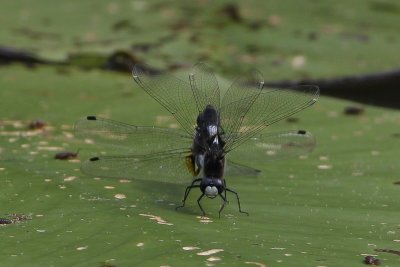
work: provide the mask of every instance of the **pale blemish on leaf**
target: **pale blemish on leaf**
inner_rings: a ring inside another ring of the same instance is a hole
[[[140,242],[141,243],[137,243],[136,246],[139,247],[145,246],[144,245],[144,243]]]
[[[299,159],[303,160],[308,159],[308,155],[301,155],[300,154]]]
[[[124,194],[116,194],[115,193],[114,198],[119,199],[125,199],[126,197],[126,195]]]
[[[70,176],[65,178],[64,177],[64,181],[72,181],[78,178],[75,176]]]
[[[187,246],[186,247],[182,247],[183,250],[188,251],[199,249],[201,249],[199,247]]]
[[[266,265],[262,263],[256,262],[251,262],[248,261],[244,263],[247,264],[251,264],[261,267],[266,267]]]
[[[223,249],[212,249],[210,250],[197,253],[197,255],[204,256],[206,256],[218,253],[224,251]]]
[[[318,165],[318,169],[323,170],[327,170],[332,169],[332,165],[324,164],[320,165]]]
[[[380,152],[375,150],[373,150],[372,152],[371,150],[371,155],[374,156],[379,156],[380,154]]]
[[[89,247],[87,246],[84,246],[76,248],[76,250],[80,251],[85,250]]]
[[[72,133],[68,132],[63,132],[64,137],[68,139],[73,139],[74,137],[74,135]]]
[[[327,161],[330,159],[326,156],[321,156],[320,155],[319,160],[323,161]]]
[[[94,144],[94,141],[91,139],[86,139],[83,141],[87,144]]]
[[[116,189],[115,188],[114,186],[107,186],[109,185],[103,187],[106,189],[110,189],[108,190],[112,189]]]
[[[160,217],[155,215],[147,214],[139,214],[140,216],[144,216],[149,218],[151,220],[155,220],[158,224],[167,225],[173,225],[173,224],[166,221]]]
[[[215,261],[219,261],[222,259],[219,257],[212,256],[208,258],[207,257],[207,261],[214,262]]]
[[[196,216],[196,218],[200,219],[199,222],[205,223],[209,223],[213,222],[209,217],[203,216]]]
[[[303,55],[298,55],[294,57],[293,56],[291,63],[292,68],[295,69],[299,69],[303,68],[306,63],[306,57]]]

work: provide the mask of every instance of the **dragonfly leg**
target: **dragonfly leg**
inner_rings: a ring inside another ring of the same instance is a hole
[[[201,181],[201,179],[199,178],[194,180],[193,180],[190,186],[186,187],[186,188],[183,200],[182,201],[182,205],[176,207],[176,210],[180,208],[185,206],[185,202],[192,188],[197,188],[201,186],[199,185],[195,185],[195,183]]]
[[[206,214],[202,207],[200,203],[200,200],[204,197],[205,193],[202,193],[202,194],[198,199],[197,201],[200,208],[203,214],[204,217]]]
[[[226,192],[228,191],[224,190],[224,201],[228,203],[230,202],[227,200],[227,196]],[[226,183],[225,179],[223,180],[224,184],[224,188],[226,188]]]
[[[249,215],[249,213],[241,210],[240,201],[238,193],[228,188],[225,188],[225,190],[230,192],[236,195],[236,197],[238,202],[239,212],[241,213],[245,213],[243,214]]]
[[[219,211],[219,217],[220,219],[220,215],[225,206],[228,202],[226,198],[226,190],[225,193],[225,197],[221,194],[218,195],[224,200],[222,201],[224,201]]]

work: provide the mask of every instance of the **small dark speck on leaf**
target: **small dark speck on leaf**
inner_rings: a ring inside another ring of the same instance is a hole
[[[245,49],[251,54],[261,53],[259,52],[261,52],[261,48],[258,46],[254,44],[248,44],[250,45],[246,45]]]
[[[21,214],[12,213],[7,215],[8,218],[0,218],[0,225],[3,224],[13,224],[25,221],[30,220],[32,219],[31,215]]]
[[[367,256],[366,255],[363,262],[367,265],[370,265],[377,266],[381,265],[381,261],[378,259],[370,255]],[[375,250],[376,252],[376,249]]]
[[[364,263],[368,265],[372,265],[374,261],[374,257],[372,256],[365,256],[364,261]]]
[[[55,154],[54,159],[63,160],[68,160],[77,158],[78,154],[78,152],[74,152],[64,151],[62,152],[58,152],[60,153]]]
[[[113,31],[128,30],[135,30],[136,28],[136,27],[132,25],[130,21],[127,19],[123,19],[116,22],[112,25],[112,29]]]
[[[248,23],[248,28],[251,30],[258,30],[263,27],[265,23],[263,21],[259,20],[255,20]]]
[[[349,115],[360,115],[364,113],[365,112],[364,108],[360,107],[353,106],[349,106],[344,109],[344,114]]]
[[[395,138],[400,138],[400,133],[394,133],[392,136]]]
[[[46,125],[46,124],[43,120],[37,119],[32,121],[31,121],[28,126],[28,128],[32,130],[39,129],[43,129]]]
[[[400,185],[400,181],[397,181],[393,183],[396,185]]]
[[[242,22],[242,18],[240,14],[239,9],[237,5],[233,3],[228,3],[230,4],[227,4],[223,7],[220,9],[219,13],[224,16],[230,19],[231,21],[236,22]]]
[[[296,123],[300,120],[299,119],[294,117],[290,117],[286,119],[287,122],[292,123]]]
[[[309,32],[307,37],[309,37],[307,38],[311,41],[314,41],[318,39],[318,34],[315,32]]]
[[[0,218],[0,224],[12,224],[12,220],[5,218]]]

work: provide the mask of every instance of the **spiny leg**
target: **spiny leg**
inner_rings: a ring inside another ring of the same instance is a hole
[[[236,196],[238,203],[239,211],[240,213],[244,213],[248,215],[249,215],[249,213],[241,210],[240,202],[238,193],[228,188],[225,188],[225,190],[230,192],[236,195]]]
[[[190,186],[186,187],[186,188],[183,200],[182,201],[182,205],[176,207],[176,210],[180,208],[185,206],[185,202],[192,188],[197,188],[201,186],[199,185],[193,185],[197,182],[202,180],[199,178],[194,180],[193,180]]]
[[[226,202],[227,204],[228,202],[226,199],[226,190],[225,192],[225,197],[220,194],[219,195],[223,200],[224,201],[219,211],[219,217],[220,219],[220,215],[225,206]]]
[[[200,203],[200,201],[203,197],[205,194],[206,193],[202,193],[202,195],[198,198],[197,202],[203,214],[204,217],[206,214],[202,207]]]

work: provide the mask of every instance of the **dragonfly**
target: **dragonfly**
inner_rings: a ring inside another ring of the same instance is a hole
[[[77,136],[89,140],[99,148],[99,153],[82,164],[81,169],[83,173],[98,177],[103,177],[148,180],[177,183],[190,183],[186,188],[182,202],[176,209],[183,208],[192,189],[199,188],[201,193],[197,200],[198,205],[203,215],[207,215],[200,203],[204,196],[212,199],[219,196],[223,201],[219,211],[219,216],[228,202],[227,193],[233,194],[236,198],[240,213],[250,214],[242,210],[238,193],[227,186],[225,174],[239,175],[244,177],[249,173],[257,172],[256,169],[235,162],[229,159],[230,155],[240,155],[245,150],[261,156],[266,162],[310,153],[315,145],[315,138],[310,132],[303,130],[263,133],[264,129],[314,104],[319,97],[319,87],[312,85],[303,85],[288,89],[265,88],[262,74],[256,70],[250,71],[247,75],[237,78],[227,89],[221,88],[212,69],[204,63],[197,63],[190,72],[187,81],[166,73],[147,73],[145,67],[135,66],[132,72],[134,81],[176,119],[180,126],[179,128],[133,125],[95,116],[88,116],[78,121],[75,126]]]

